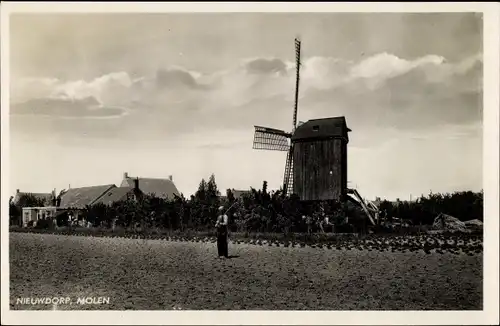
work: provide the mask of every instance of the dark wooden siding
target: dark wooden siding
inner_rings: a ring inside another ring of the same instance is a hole
[[[347,185],[347,145],[345,140],[339,139],[329,139],[304,142],[296,142],[294,148],[294,192],[299,196],[301,200],[340,200],[345,193]]]
[[[342,183],[343,187],[342,189],[343,191],[342,196],[345,196],[346,194],[348,179],[347,175],[348,176],[347,171],[348,165],[347,142],[343,141],[342,142]]]

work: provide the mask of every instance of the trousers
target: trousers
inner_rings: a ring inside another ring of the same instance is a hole
[[[228,257],[228,233],[227,226],[221,226],[217,228],[217,244],[218,254],[219,258],[221,256]]]

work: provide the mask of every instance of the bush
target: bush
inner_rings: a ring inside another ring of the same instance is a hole
[[[35,229],[50,229],[54,227],[52,220],[45,219],[42,219],[38,220],[35,226]]]
[[[476,219],[483,221],[483,191],[476,193],[469,191],[462,192],[456,192],[452,194],[437,194],[431,193],[426,197],[422,196],[414,202],[406,202],[392,203],[387,201],[383,201],[380,206],[381,210],[385,211],[388,217],[397,217],[403,220],[408,220],[414,225],[431,225],[438,214],[443,213],[456,217],[461,221]]]
[[[211,175],[208,181],[202,180],[196,193],[188,199],[181,195],[167,200],[151,195],[145,195],[137,201],[129,200],[114,203],[110,206],[101,205],[87,206],[81,216],[95,227],[110,229],[114,227],[132,231],[145,230],[149,232],[160,229],[166,229],[186,234],[190,232],[212,232],[220,205],[224,206],[229,218],[229,228],[231,232],[252,233],[273,233],[285,236],[295,233],[302,233],[308,231],[302,216],[307,214],[315,216],[318,211],[318,205],[299,201],[297,196],[284,197],[281,191],[268,192],[265,180],[261,189],[252,189],[237,199],[230,189],[226,190],[226,197],[222,198],[215,182],[215,176]],[[421,225],[429,225],[440,212],[454,216],[463,221],[473,219],[483,220],[483,192],[476,193],[468,191],[449,194],[430,194],[426,197],[422,196],[415,202],[403,202],[395,203],[384,200],[379,206],[389,220],[394,217],[409,221],[416,227],[413,232],[421,232]],[[365,214],[355,207],[338,203],[323,203],[325,211],[335,225],[335,233],[351,233],[365,230],[362,223],[366,223]],[[64,213],[58,216],[58,226],[65,226],[68,218]],[[376,231],[387,233],[397,231],[380,228]],[[11,206],[13,215],[19,211],[17,207]],[[344,223],[346,214],[349,218],[349,224]],[[40,228],[51,227],[41,222]]]
[[[138,201],[127,201],[115,203],[110,207],[98,206],[86,208],[86,217],[93,225],[110,227],[115,220],[117,226],[136,229],[138,227],[146,229],[163,228],[173,230],[192,231],[205,231],[212,230],[218,213],[217,209],[221,204],[225,207],[230,218],[229,230],[233,232],[268,232],[287,234],[294,232],[303,233],[307,229],[301,215],[316,214],[318,207],[300,201],[295,197],[284,198],[280,192],[270,193],[259,190],[252,189],[239,199],[232,198],[230,191],[226,192],[229,196],[223,199],[218,196],[218,192],[213,192],[214,186],[208,191],[203,187],[208,187],[206,182],[202,182],[197,193],[188,200],[182,196],[167,200],[151,196],[146,196]],[[382,202],[380,207],[389,218],[394,217],[409,221],[417,228],[411,233],[423,231],[419,225],[430,225],[439,213],[445,213],[463,220],[475,218],[483,220],[482,193],[464,192],[459,192],[452,194],[431,194],[427,197],[421,197],[415,202],[401,202],[397,204],[386,201]],[[360,230],[361,224],[355,227],[351,224],[364,220],[357,216],[354,208],[349,208],[345,211],[337,202],[325,207],[325,212],[330,216],[331,221],[336,224],[335,231],[339,233],[348,233]],[[346,212],[350,218],[350,224],[343,223]],[[378,229],[383,232],[393,232],[395,231]]]

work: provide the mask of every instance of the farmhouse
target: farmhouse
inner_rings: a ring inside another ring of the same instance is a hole
[[[231,191],[232,192],[235,199],[237,200],[241,198],[242,198],[242,196],[246,194],[250,194],[252,192],[249,190],[237,190],[233,188]]]
[[[46,207],[22,207],[22,224],[25,228],[32,221],[35,225],[37,221],[44,219],[50,219],[56,216],[58,210],[56,206],[50,206]]]
[[[56,205],[52,202],[55,197],[55,193],[54,192],[50,193],[39,193],[21,192],[18,188],[15,195],[13,199],[13,203],[16,205],[22,205],[22,200],[27,196],[32,196],[43,204],[43,206]]]
[[[99,204],[103,204],[109,206],[111,206],[113,203],[127,200],[137,200],[144,194],[139,188],[139,179],[134,179],[134,187],[127,187],[129,186],[121,187],[115,187],[110,189],[102,196],[93,203],[94,205]]]
[[[76,188],[71,188],[64,192],[61,197],[60,202],[58,209],[72,215],[75,219],[79,219],[82,210],[88,206],[92,205],[96,202],[109,191],[117,186],[113,184],[109,184],[107,185],[92,186]]]
[[[123,179],[120,188],[112,184],[74,188],[70,188],[62,192],[60,196],[56,196],[55,190],[51,193],[24,193],[17,190],[16,195],[13,199],[13,203],[22,207],[22,214],[21,221],[22,225],[26,227],[32,220],[35,224],[38,220],[45,219],[67,219],[66,215],[71,215],[74,219],[79,220],[83,210],[90,206],[97,204],[111,205],[116,202],[128,199],[136,200],[145,194],[153,194],[161,198],[166,198],[173,199],[175,195],[180,194],[174,183],[171,176],[167,179],[132,177],[128,176],[128,173],[124,173]],[[27,207],[23,200],[26,195],[31,195],[40,202],[37,206]]]
[[[149,195],[154,195],[160,198],[165,198],[173,199],[175,195],[180,196],[179,192],[173,181],[173,177],[171,175],[166,179],[155,178],[133,177],[129,176],[126,171],[123,175],[123,179],[120,187],[134,188],[136,180],[138,180],[138,187],[140,191],[144,194]]]
[[[37,193],[21,192],[18,188],[15,195],[12,199],[12,203],[18,207],[22,208],[20,212],[19,221],[14,223],[24,226],[27,226],[31,222],[36,223],[38,220],[53,216],[56,210],[57,200],[54,189],[51,193]]]
[[[59,208],[64,209],[75,210],[79,210],[84,209],[87,205],[91,205],[98,200],[111,189],[116,188],[116,185],[112,184],[106,185],[92,186],[76,188],[71,188],[64,192],[65,193],[61,196],[61,200]]]
[[[56,196],[54,189],[51,193],[23,193],[18,190],[14,199],[13,203],[22,207],[22,212],[21,223],[24,227],[28,226],[31,222],[35,225],[39,220],[48,219],[55,219],[60,220],[63,215],[71,215],[78,219],[82,210],[96,202],[108,192],[117,187],[113,184],[109,185],[93,186],[88,187],[72,188],[62,192],[60,196]],[[26,206],[22,197],[26,195],[30,195],[41,201],[45,206]]]
[[[235,200],[241,199],[243,195],[248,194],[252,193],[251,192],[250,190],[237,190],[233,188],[229,189],[233,195]],[[227,199],[227,193],[225,193],[218,196],[222,199]]]

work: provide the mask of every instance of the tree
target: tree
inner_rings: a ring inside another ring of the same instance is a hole
[[[269,206],[271,201],[271,197],[269,193],[268,192],[268,185],[267,181],[263,181],[263,185],[260,199],[263,206],[267,207]]]
[[[205,180],[206,179],[202,179],[199,185],[198,189],[195,194],[195,198],[200,201],[202,201],[206,200],[207,194],[207,184]]]
[[[220,193],[217,187],[217,185],[215,180],[215,176],[213,173],[210,177],[208,182],[206,186],[206,191],[208,199],[212,199],[217,198],[220,196]]]
[[[36,196],[31,193],[22,193],[19,198],[17,202],[14,202],[14,197],[11,196],[9,203],[9,220],[12,225],[22,225],[21,214],[22,216],[22,207],[42,207],[47,204],[45,199]]]
[[[227,189],[226,191],[226,195],[229,205],[233,205],[232,204],[235,200],[234,194],[231,189]]]
[[[59,207],[61,202],[62,196],[68,191],[65,189],[61,189],[59,193],[56,198],[56,206]]]
[[[179,226],[182,232],[186,227],[190,227],[190,214],[188,214],[189,210],[188,204],[186,199],[182,193],[181,194],[180,196],[174,195],[175,210],[178,214]]]
[[[105,217],[107,213],[106,211],[106,207],[104,204],[100,203],[99,204],[91,205],[86,205],[85,209],[83,211],[83,218],[93,226],[100,225],[101,220]]]
[[[18,206],[14,204],[14,198],[12,195],[9,200],[9,217],[10,225],[22,225],[21,220],[21,210]]]
[[[383,200],[380,204],[379,209],[382,213],[382,218],[388,220],[386,221],[392,222],[392,218],[394,214],[394,208],[392,203],[386,200]]]
[[[216,220],[218,212],[218,208],[220,204],[220,194],[215,180],[215,176],[216,175],[212,174],[209,179],[207,186],[207,203],[208,207],[207,212],[207,217],[204,221],[205,225],[210,225]]]
[[[16,205],[20,208],[27,207],[41,207],[45,206],[46,203],[44,199],[36,196],[31,193],[25,193],[20,196],[18,201]]]

